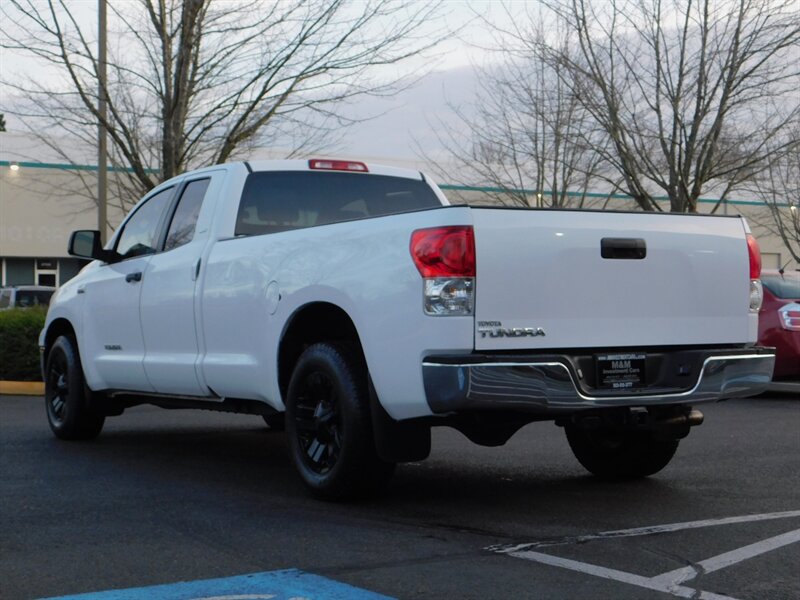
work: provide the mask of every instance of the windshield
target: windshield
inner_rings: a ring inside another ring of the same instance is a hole
[[[29,307],[41,305],[45,306],[49,305],[50,299],[53,293],[53,290],[18,290],[16,293],[15,305],[18,307]]]
[[[775,297],[783,299],[800,299],[800,273],[796,273],[786,272],[782,278],[779,274],[762,276],[762,283]]]

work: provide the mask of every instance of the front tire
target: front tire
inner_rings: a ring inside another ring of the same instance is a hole
[[[305,350],[296,364],[289,386],[286,405],[286,428],[292,460],[304,484],[315,496],[330,500],[344,500],[364,495],[383,487],[394,471],[396,465],[378,458],[373,438],[370,416],[367,370],[361,355],[352,345],[343,343],[317,343]]]
[[[626,480],[646,477],[663,469],[673,457],[679,444],[679,440],[656,440],[651,432],[639,431],[617,431],[580,429],[573,426],[566,426],[567,439],[575,456],[584,468],[599,478],[607,480]]]
[[[45,374],[45,405],[49,425],[56,437],[66,440],[87,440],[96,438],[101,431],[105,420],[105,415],[97,411],[92,405],[92,393],[85,383],[77,347],[73,337],[61,336],[55,340],[48,353]]]

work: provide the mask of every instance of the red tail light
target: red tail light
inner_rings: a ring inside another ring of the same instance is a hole
[[[368,172],[368,169],[365,163],[356,161],[337,160],[311,159],[309,162],[309,168],[316,170],[352,171],[353,172]]]
[[[444,277],[475,277],[475,253],[474,234],[472,226],[447,226],[414,231],[411,236],[410,251],[415,264],[423,278]]]
[[[750,274],[750,279],[759,279],[760,277],[762,265],[761,262],[761,256],[759,244],[752,234],[747,234],[747,241],[749,254]]]

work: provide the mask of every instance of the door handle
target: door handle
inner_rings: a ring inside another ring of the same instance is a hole
[[[137,282],[141,281],[142,277],[142,272],[134,272],[126,275],[125,280],[125,281],[130,283],[133,282]]]
[[[201,258],[198,258],[195,264],[192,269],[192,278],[191,276],[192,281],[196,281],[199,275],[201,266]]]
[[[646,258],[647,250],[645,240],[640,238],[601,238],[601,256],[605,259],[617,259],[640,260]]]

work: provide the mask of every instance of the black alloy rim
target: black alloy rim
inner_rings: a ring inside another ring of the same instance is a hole
[[[331,378],[327,374],[316,371],[307,375],[297,400],[295,419],[298,439],[302,450],[303,459],[307,466],[317,474],[324,474],[330,471],[335,465],[341,451],[342,443],[342,424],[338,401]]]
[[[60,422],[64,419],[66,411],[66,407],[69,391],[68,366],[65,358],[62,353],[58,352],[51,360],[48,376],[48,400],[52,416],[56,422]]]

